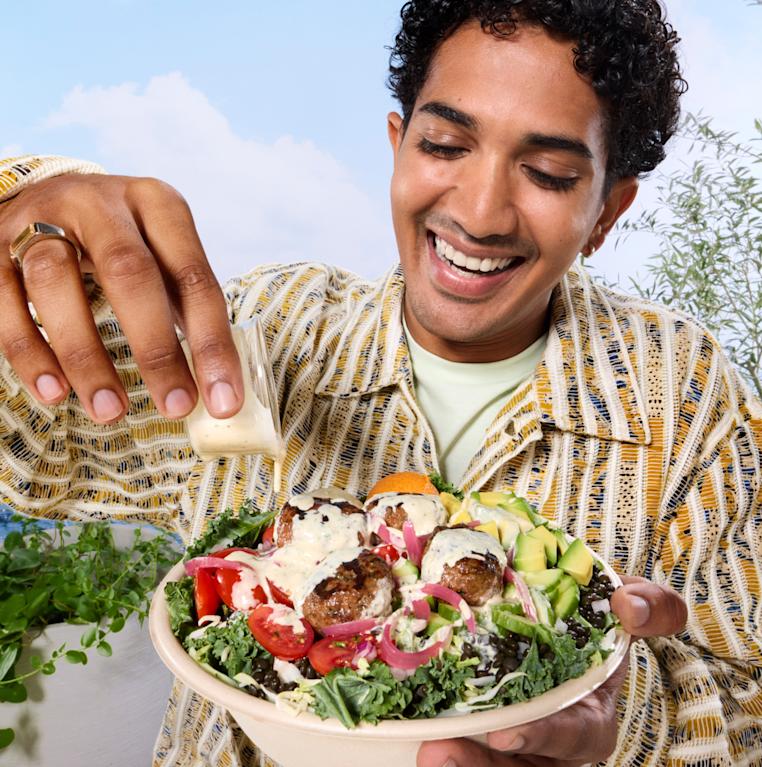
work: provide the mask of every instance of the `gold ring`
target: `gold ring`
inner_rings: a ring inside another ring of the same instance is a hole
[[[10,259],[21,273],[24,254],[36,242],[49,239],[60,239],[71,245],[76,254],[78,264],[81,260],[81,251],[77,244],[70,239],[62,228],[54,225],[41,222],[36,222],[27,226],[13,241],[10,247]]]

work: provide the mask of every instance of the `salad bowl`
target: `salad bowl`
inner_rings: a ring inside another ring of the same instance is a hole
[[[493,709],[453,715],[448,712],[429,719],[387,720],[374,724],[361,723],[350,730],[337,719],[322,719],[307,711],[298,713],[257,698],[209,673],[190,657],[172,631],[165,589],[166,585],[185,577],[185,565],[181,561],[168,574],[155,593],[149,616],[150,636],[158,655],[175,677],[200,695],[228,710],[248,737],[268,756],[283,767],[300,767],[307,762],[335,767],[384,767],[392,763],[396,767],[414,767],[418,748],[425,741],[464,737],[485,742],[487,733],[541,719],[572,705],[596,689],[612,675],[627,653],[629,635],[617,627],[612,650],[601,663],[588,669],[583,675],[566,681],[534,698]],[[597,559],[614,587],[621,586],[621,580],[608,564]]]

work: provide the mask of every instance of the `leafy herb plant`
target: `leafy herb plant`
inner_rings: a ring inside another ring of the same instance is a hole
[[[20,523],[21,529],[9,533],[0,552],[0,702],[22,703],[27,697],[26,680],[38,674],[49,675],[55,672],[57,662],[63,659],[74,664],[86,664],[91,650],[108,657],[113,652],[107,637],[122,630],[128,618],[135,615],[141,624],[147,615],[152,591],[162,571],[180,557],[166,532],[147,540],[137,529],[130,547],[117,548],[108,522],[83,523],[76,539],[62,522],[46,530],[36,520],[14,516],[13,521]],[[48,659],[33,654],[29,660],[30,670],[20,673],[16,669],[21,650],[50,624],[61,622],[86,625],[77,648],[64,644],[54,650]],[[14,738],[13,729],[0,729],[0,748],[8,747]]]
[[[631,287],[639,296],[682,308],[702,322],[720,341],[757,396],[762,398],[762,175],[762,120],[755,121],[756,138],[743,142],[735,134],[715,129],[710,119],[688,115],[682,127],[681,137],[689,141],[694,152],[693,164],[661,179],[658,206],[621,226],[620,233],[625,237],[638,232],[647,232],[657,236],[658,249],[648,261],[646,279],[631,280]]]

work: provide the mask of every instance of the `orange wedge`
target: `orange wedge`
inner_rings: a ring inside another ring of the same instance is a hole
[[[388,475],[377,482],[371,489],[368,495],[368,499],[380,493],[401,493],[434,494],[438,495],[438,491],[427,475],[420,473],[408,471],[404,471]]]

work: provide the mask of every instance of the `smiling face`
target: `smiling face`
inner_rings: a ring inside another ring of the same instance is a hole
[[[467,22],[441,44],[436,52],[407,127],[397,113],[389,115],[389,131],[395,158],[391,192],[394,227],[406,282],[405,317],[410,331],[421,345],[443,358],[471,362],[503,359],[521,352],[545,331],[551,292],[588,242],[599,247],[606,233],[633,199],[637,182],[631,178],[616,183],[607,198],[603,196],[607,159],[604,109],[590,84],[574,70],[572,42],[553,40],[542,28],[523,25],[509,38],[498,38],[482,30],[477,22]]]

